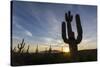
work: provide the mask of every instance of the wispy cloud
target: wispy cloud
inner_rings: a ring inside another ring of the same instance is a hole
[[[26,35],[30,37],[32,37],[32,33],[26,29],[22,27],[22,26],[17,23],[15,23],[15,26],[21,30],[19,33],[20,34]]]
[[[31,37],[32,37],[32,33],[29,31],[25,30],[26,35],[27,35]]]

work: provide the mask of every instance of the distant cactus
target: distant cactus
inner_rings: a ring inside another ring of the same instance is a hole
[[[24,40],[24,38],[20,44],[19,43],[17,47],[18,49],[18,53],[23,53],[23,50],[25,46]]]
[[[45,47],[45,53],[47,53],[47,47]]]
[[[28,47],[26,51],[26,53],[29,53],[29,46],[30,48],[29,44]]]
[[[63,46],[61,46],[61,52],[63,52]]]
[[[15,53],[16,51],[16,47],[12,48],[11,49],[12,53]]]
[[[78,49],[77,45],[81,42],[83,33],[81,23],[79,14],[76,14],[75,19],[76,17],[76,22],[77,32],[78,34],[76,39],[75,36],[75,35],[73,31],[72,30],[71,23],[73,19],[73,14],[72,16],[70,11],[67,13],[65,13],[65,18],[66,22],[65,24],[65,22],[62,22],[62,37],[64,42],[69,44],[70,52],[74,60],[77,60],[77,56],[78,52],[77,54]],[[67,23],[67,30],[68,34],[68,39],[66,36],[66,23]]]
[[[49,51],[50,54],[52,50],[51,45],[50,44]]]
[[[37,45],[35,53],[37,54],[38,52],[38,45]]]

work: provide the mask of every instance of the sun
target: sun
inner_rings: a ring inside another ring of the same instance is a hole
[[[65,48],[64,47],[63,52],[70,52],[69,48]]]

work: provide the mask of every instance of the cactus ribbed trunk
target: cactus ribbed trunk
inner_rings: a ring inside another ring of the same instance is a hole
[[[70,52],[72,60],[73,61],[77,61],[78,59],[78,49],[77,45],[73,44],[69,44]]]

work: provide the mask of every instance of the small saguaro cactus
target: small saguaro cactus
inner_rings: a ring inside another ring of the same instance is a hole
[[[15,53],[16,51],[16,47],[12,48],[11,49],[12,53]]]
[[[47,53],[47,47],[45,47],[45,53]]]
[[[61,47],[61,52],[63,52],[63,48],[64,49],[62,45]]]
[[[26,52],[27,53],[29,53],[29,49],[30,45],[29,44]]]
[[[35,53],[37,54],[38,52],[38,46],[37,44]]]
[[[19,43],[17,47],[18,49],[18,53],[22,53],[25,46],[24,40],[24,38],[20,44]]]
[[[62,22],[62,38],[64,42],[69,44],[70,51],[72,58],[72,59],[76,61],[77,60],[78,52],[78,44],[81,42],[82,38],[83,32],[82,28],[79,14],[76,14],[75,19],[76,19],[76,23],[77,33],[78,34],[76,39],[75,36],[75,35],[73,31],[72,30],[71,23],[73,19],[73,14],[72,16],[70,11],[67,13],[65,13],[65,20],[66,22]],[[67,22],[67,29],[68,39],[66,36],[66,24]]]
[[[49,48],[49,53],[53,52],[52,51],[51,44]]]

